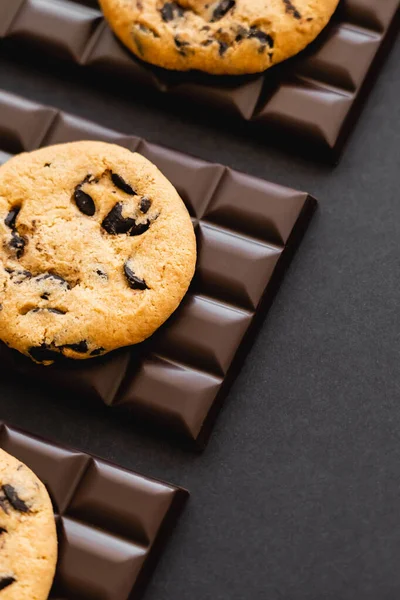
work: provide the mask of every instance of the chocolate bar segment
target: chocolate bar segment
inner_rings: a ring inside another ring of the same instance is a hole
[[[137,150],[153,161],[178,189],[191,215],[198,242],[198,258],[196,271],[190,290],[178,309],[159,331],[143,344],[123,349],[86,361],[67,361],[47,367],[41,366],[4,345],[0,345],[0,369],[5,376],[16,371],[24,373],[32,380],[42,381],[56,389],[70,389],[78,396],[101,401],[119,411],[129,412],[136,418],[140,416],[167,433],[177,432],[199,445],[204,445],[218,410],[242,364],[245,353],[256,331],[256,323],[265,315],[286,269],[316,206],[316,201],[305,193],[278,186],[256,178],[133,138],[125,137],[84,120],[18,98],[0,91],[0,132],[7,131],[5,152],[82,139],[93,139],[119,143],[133,150]],[[84,504],[74,506],[77,511],[85,510]]]
[[[38,49],[118,79],[126,86],[130,82],[145,88],[171,94],[214,109],[216,118],[223,114],[249,122],[249,129],[266,140],[301,148],[302,156],[307,149],[319,157],[324,155],[334,160],[338,158],[347,138],[354,126],[377,70],[398,28],[400,0],[342,0],[336,13],[324,32],[300,55],[259,75],[244,77],[216,77],[195,73],[176,73],[152,67],[134,57],[117,41],[101,14],[94,0],[3,0],[0,7],[0,36],[10,41],[13,48],[26,47]]]
[[[0,424],[0,447],[23,462],[36,473],[46,486],[52,499],[58,528],[59,558],[54,585],[49,600],[64,598],[106,598],[110,600],[135,600],[139,598],[154,567],[158,556],[174,526],[188,496],[186,490],[130,472],[81,452],[66,449]]]

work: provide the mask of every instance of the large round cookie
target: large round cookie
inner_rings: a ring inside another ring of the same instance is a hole
[[[57,539],[54,516],[50,499],[44,486],[30,469],[16,459],[0,449],[0,600],[47,600],[54,576],[57,556]]]
[[[195,69],[214,74],[243,74],[263,71],[271,66],[296,54],[307,46],[327,24],[340,0],[180,0],[176,2],[165,0],[100,0],[100,4],[105,15],[115,33],[127,47],[143,60],[165,68],[185,71]]]
[[[120,347],[140,342],[152,334],[176,309],[186,292],[194,272],[196,253],[194,230],[187,210],[175,189],[153,164],[140,155],[115,145],[98,142],[78,142],[50,147],[13,158],[0,168],[0,339],[39,362],[48,364],[61,355],[73,358],[89,358]]]

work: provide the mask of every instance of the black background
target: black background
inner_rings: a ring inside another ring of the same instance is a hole
[[[318,198],[321,205],[219,418],[207,450],[199,456],[133,428],[112,412],[70,402],[60,389],[30,390],[30,381],[0,382],[0,418],[27,430],[101,456],[129,468],[187,487],[193,495],[149,586],[145,600],[348,600],[397,600],[400,596],[400,199],[400,43],[396,45],[381,74],[339,166],[330,168],[271,148],[267,142],[253,141],[239,129],[209,122],[207,116],[194,118],[164,98],[149,102],[139,89],[89,80],[77,71],[14,58],[0,45],[0,87],[74,113],[107,126],[289,186],[308,191]]]

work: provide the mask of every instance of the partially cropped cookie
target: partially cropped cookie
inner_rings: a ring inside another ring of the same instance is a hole
[[[157,0],[100,0],[101,7],[114,32],[127,47],[142,60],[169,69],[184,71],[194,69],[214,74],[246,74],[260,72],[298,53],[314,40],[327,24],[340,0],[179,0],[175,1]]]
[[[139,343],[152,334],[179,305],[188,288],[194,272],[196,257],[196,245],[193,227],[188,213],[176,190],[154,165],[142,156],[115,145],[98,142],[78,142],[50,147],[15,157],[0,168],[0,339],[38,362],[49,364],[61,356],[78,359],[94,357],[123,346]]]
[[[57,537],[51,501],[44,486],[30,469],[16,459],[0,449],[0,600],[47,600],[53,581],[57,557]]]

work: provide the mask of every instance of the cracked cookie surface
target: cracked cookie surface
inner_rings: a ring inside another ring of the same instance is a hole
[[[183,71],[195,69],[213,74],[247,74],[260,72],[298,53],[314,40],[327,24],[340,0],[179,0],[175,1],[153,0],[99,0],[105,16],[114,32],[127,47],[142,60],[164,68]]]
[[[50,499],[44,486],[31,470],[15,458],[0,449],[0,600],[47,600],[54,576],[57,556],[57,540],[54,516]]]
[[[193,227],[188,213],[176,190],[154,165],[142,156],[115,145],[98,142],[76,142],[46,148],[14,157],[0,168],[0,339],[39,363],[48,364],[64,357],[80,359],[94,357],[120,347],[141,342],[153,333],[177,308],[186,292],[194,272],[196,257],[196,245]]]

